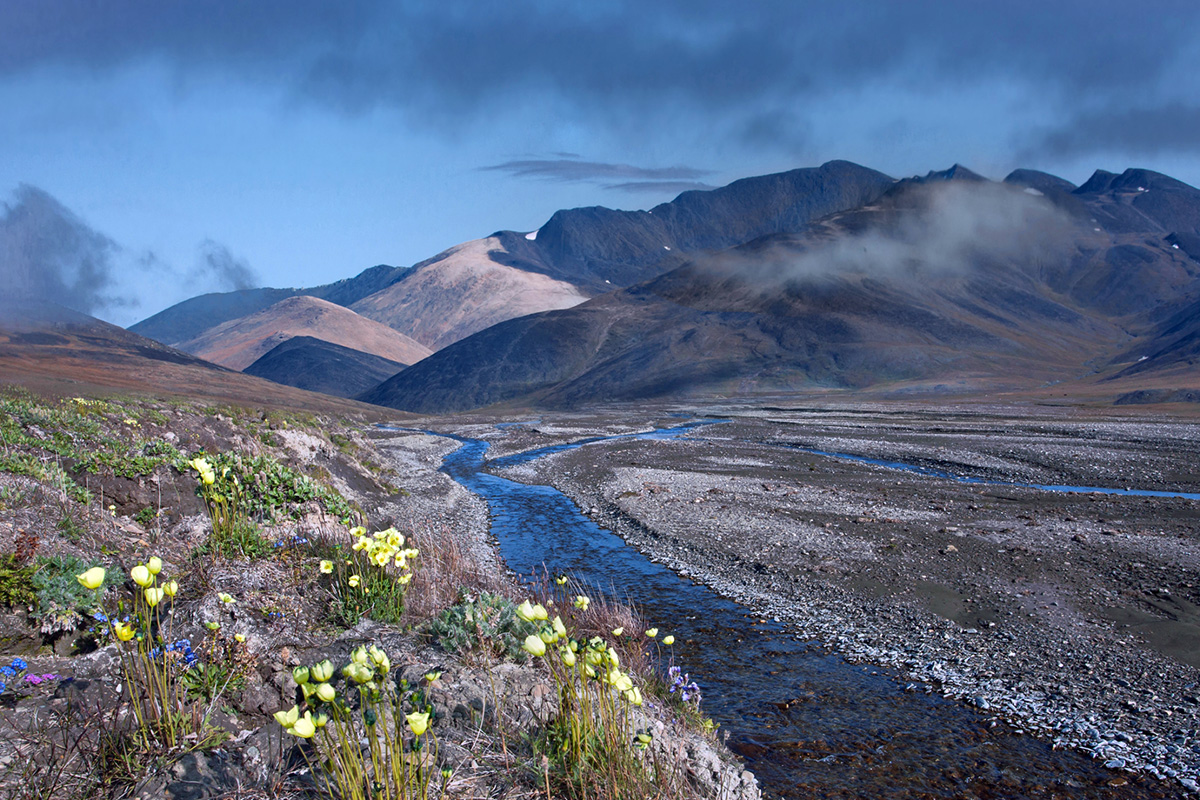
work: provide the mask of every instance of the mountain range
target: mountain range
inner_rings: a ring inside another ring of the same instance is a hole
[[[902,181],[845,161],[819,167],[741,180],[720,189],[689,192],[647,211],[618,211],[596,207],[559,211],[535,232],[502,231],[455,247],[411,268],[376,267],[350,279],[314,289],[258,290],[193,298],[130,328],[193,352],[244,368],[289,338],[305,336],[350,350],[296,344],[326,385],[347,385],[337,373],[375,376],[391,362],[410,365],[360,394],[360,400],[429,414],[503,403],[562,407],[609,401],[835,391],[893,395],[1043,391],[1055,386],[1095,398],[1180,397],[1200,385],[1194,363],[1200,352],[1200,190],[1150,170],[1097,171],[1083,186],[1034,170],[1018,170],[996,183],[959,166]],[[385,326],[412,346],[402,355],[359,332],[336,341],[321,325],[285,324],[287,304],[312,305],[297,295],[324,298],[346,331]],[[305,371],[276,367],[259,371],[285,381]],[[354,350],[385,360],[368,369]]]

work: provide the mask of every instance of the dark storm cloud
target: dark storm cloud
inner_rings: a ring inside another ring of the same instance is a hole
[[[722,0],[617,0],[607,3],[510,0],[504,4],[309,0],[230,2],[207,0],[126,0],[118,5],[82,0],[0,0],[5,24],[0,31],[0,75],[53,64],[99,69],[146,59],[160,59],[184,75],[212,67],[252,80],[280,84],[294,95],[356,113],[385,105],[410,111],[410,119],[432,125],[458,125],[503,110],[551,106],[561,117],[643,134],[665,124],[728,126],[712,135],[792,152],[805,143],[808,103],[886,81],[925,91],[970,88],[986,80],[1011,79],[1071,121],[1083,108],[1144,102],[1148,87],[1166,87],[1159,109],[1187,94],[1200,73],[1194,42],[1200,37],[1200,4],[1187,0],[1136,3],[1026,0],[984,3],[925,0],[833,3],[774,0],[732,5]]]
[[[1084,112],[1073,117],[1060,126],[1042,133],[1027,149],[1031,155],[1068,155],[1106,150],[1147,154],[1195,152],[1200,144],[1200,106],[1173,103],[1162,107],[1111,108]]]
[[[117,280],[112,259],[121,251],[115,242],[94,230],[45,191],[23,183],[15,190],[13,203],[0,205],[0,290],[6,299],[55,303],[83,313],[91,314],[132,305],[133,301],[113,295]]]

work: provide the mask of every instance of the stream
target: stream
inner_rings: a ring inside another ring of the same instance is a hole
[[[850,664],[814,642],[802,641],[784,625],[756,617],[749,610],[653,562],[583,514],[570,499],[552,487],[524,484],[490,474],[484,470],[525,463],[549,454],[612,438],[663,438],[683,435],[707,421],[622,437],[599,437],[486,461],[487,441],[427,431],[463,443],[444,459],[442,471],[489,503],[492,533],[508,566],[520,575],[568,573],[606,595],[634,602],[651,624],[675,636],[674,661],[703,687],[703,710],[717,722],[729,745],[758,777],[765,797],[800,798],[1140,798],[1176,796],[1178,788],[1138,775],[1109,770],[1082,753],[1053,750],[1048,743],[1019,734],[964,705],[924,691],[906,691],[900,675],[880,667]]]

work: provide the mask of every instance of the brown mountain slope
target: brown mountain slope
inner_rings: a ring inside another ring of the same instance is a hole
[[[243,369],[283,342],[295,336],[309,336],[408,365],[420,360],[432,352],[429,348],[386,326],[330,302],[306,296],[288,298],[259,312],[218,325],[195,338],[179,344],[181,350],[233,369]]]
[[[499,263],[492,256],[507,253],[500,241],[494,237],[462,243],[417,266],[404,279],[353,304],[353,311],[384,324],[435,350],[503,321],[537,312],[569,308],[585,301],[587,297],[577,286],[542,274],[519,269]]]
[[[1200,192],[1144,171],[1131,171],[1119,181],[1054,199],[1013,186],[938,174],[900,182],[873,203],[813,222],[800,234],[769,236],[692,262],[647,282],[601,296],[575,308],[511,320],[450,346],[361,396],[366,401],[419,412],[459,410],[502,402],[566,408],[598,402],[810,391],[973,393],[1044,390],[1059,384],[1095,382],[1119,370],[1130,353],[1173,368],[1166,389],[1190,388],[1195,378],[1194,298],[1200,295],[1200,263],[1173,245],[1174,230],[1190,231],[1200,224]],[[1108,399],[1129,385],[1110,384]]]
[[[0,382],[26,385],[39,391],[62,395],[112,392],[196,398],[237,405],[265,405],[315,411],[377,415],[378,410],[362,404],[277,384],[222,367],[83,314],[47,304],[0,304]]]

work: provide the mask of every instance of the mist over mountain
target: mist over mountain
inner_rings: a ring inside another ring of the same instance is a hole
[[[424,412],[459,410],[500,402],[565,407],[608,401],[818,390],[976,392],[1029,389],[1061,382],[1115,379],[1134,342],[1152,350],[1160,363],[1191,359],[1193,306],[1200,293],[1200,264],[1177,243],[1200,225],[1200,191],[1165,176],[1137,169],[1118,175],[1099,172],[1080,188],[1045,173],[1018,171],[996,184],[958,166],[948,171],[895,182],[860,206],[826,215],[791,232],[765,235],[724,251],[696,256],[664,274],[570,308],[507,321],[448,347],[359,397],[389,407]],[[1196,380],[1194,368],[1178,380]]]
[[[1039,170],[1016,170],[997,183],[961,166],[898,180],[858,165],[836,161],[814,168],[750,178],[710,191],[690,191],[644,212],[593,207],[559,211],[533,233],[503,231],[451,248],[408,269],[381,266],[318,290],[320,294],[436,352],[359,395],[369,402],[420,412],[462,410],[500,402],[563,407],[615,400],[803,391],[914,392],[983,392],[1033,389],[1068,381],[1117,397],[1131,381],[1172,380],[1185,390],[1194,380],[1197,303],[1200,297],[1200,191],[1172,178],[1146,170],[1098,171],[1081,187]],[[193,298],[132,327],[167,338],[188,331],[208,356],[234,348],[244,321],[304,289],[255,289]],[[334,340],[348,352],[301,341],[276,357],[329,376],[356,370],[376,377],[389,361],[412,363],[361,341]],[[293,336],[334,341],[318,330],[257,318],[254,356],[236,361],[242,368]],[[363,352],[382,359],[373,370],[361,365]]]

